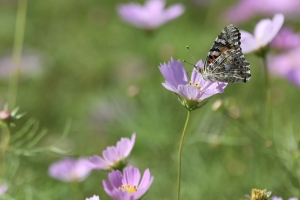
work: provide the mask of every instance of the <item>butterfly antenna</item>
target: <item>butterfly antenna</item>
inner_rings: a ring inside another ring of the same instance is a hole
[[[190,48],[188,47],[190,46],[186,46],[186,47],[188,50],[188,51],[193,59],[194,59],[195,63],[197,63],[196,59],[195,58],[191,52]]]
[[[186,46],[186,47],[188,50],[191,56],[195,62],[196,64],[197,62],[195,58],[191,52],[189,46]],[[183,62],[185,62],[191,65],[195,68],[197,68],[197,65],[195,64],[190,64],[192,63],[185,61],[187,60],[183,60]]]
[[[183,62],[193,66],[193,67],[197,67],[195,65],[185,60],[182,60]],[[188,71],[187,74],[189,78],[190,78],[189,74],[193,71]]]
[[[195,64],[193,64],[185,60],[181,60],[184,62],[195,67]]]

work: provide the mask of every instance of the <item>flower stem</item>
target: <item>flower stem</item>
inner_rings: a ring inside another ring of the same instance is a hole
[[[5,151],[9,148],[10,144],[11,130],[10,126],[8,125],[10,124],[7,124],[5,129],[4,127],[2,130],[1,136],[0,149],[1,153],[0,158],[0,163],[4,163],[5,153]]]
[[[191,111],[189,110],[188,109],[188,114],[186,120],[182,134],[179,148],[178,159],[178,183],[177,196],[177,200],[181,199],[180,198],[180,189],[181,173],[181,159],[183,143],[185,136],[187,125],[189,121]]]
[[[270,89],[269,74],[267,69],[267,65],[266,56],[265,54],[262,58],[264,70],[266,94],[266,108],[267,118],[267,122],[268,138],[271,139],[272,135],[272,116],[271,96]]]
[[[10,140],[12,132],[11,134],[11,128],[9,124],[8,123],[6,124],[7,132],[6,138],[5,141],[6,139],[5,143],[6,143],[4,150],[5,151],[9,148],[10,144]]]
[[[74,197],[75,197],[74,199],[80,200],[84,198],[80,187],[80,183],[76,181],[72,182],[71,183],[71,187],[73,191]]]
[[[16,19],[15,32],[13,48],[12,61],[15,65],[14,64],[15,69],[10,69],[9,87],[8,91],[8,95],[9,109],[13,109],[15,105],[18,88],[18,79],[21,60],[23,44],[26,20],[27,4],[27,0],[19,0],[18,3],[17,15]]]

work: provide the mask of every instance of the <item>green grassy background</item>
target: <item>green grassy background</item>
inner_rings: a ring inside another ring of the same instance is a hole
[[[24,50],[29,49],[41,55],[43,73],[35,77],[21,79],[16,103],[27,115],[17,122],[16,132],[29,118],[38,119],[40,128],[48,129],[48,134],[38,145],[46,146],[59,139],[68,119],[72,119],[72,125],[67,137],[59,147],[65,150],[72,150],[73,157],[99,155],[109,145],[113,145],[122,137],[130,137],[133,132],[137,133],[136,143],[130,158],[130,163],[142,170],[149,168],[154,177],[154,181],[145,199],[175,199],[177,184],[177,153],[181,134],[187,113],[177,100],[176,96],[162,87],[163,78],[158,69],[158,64],[169,61],[171,56],[176,59],[185,59],[194,62],[185,46],[189,46],[195,58],[204,60],[208,50],[219,33],[228,23],[222,19],[222,13],[236,1],[214,1],[206,7],[195,7],[191,1],[185,1],[186,12],[181,17],[164,25],[150,35],[121,21],[116,12],[116,6],[126,1],[98,0],[81,1],[77,0],[53,0],[49,1],[29,1],[24,42]],[[215,96],[205,107],[192,112],[183,149],[181,199],[242,199],[252,188],[269,189],[276,195],[285,197],[300,196],[299,183],[300,179],[299,156],[299,89],[284,80],[271,76],[271,91],[273,114],[273,134],[268,141],[266,121],[265,90],[263,71],[261,60],[250,53],[246,58],[251,64],[252,79],[246,84],[232,84],[227,87],[225,94]],[[12,155],[8,159],[16,169],[8,181],[10,187],[7,193],[15,199],[83,199],[94,194],[100,195],[101,200],[109,199],[102,187],[102,179],[107,179],[107,172],[93,171],[87,180],[75,186],[52,179],[47,175],[48,166],[53,162],[59,160],[61,156],[51,153],[42,153],[32,157],[22,156],[16,157]],[[0,56],[12,53],[17,6],[17,1],[9,0],[1,0],[0,5]],[[1,102],[6,103],[7,97],[8,80],[4,79],[0,81]],[[237,26],[251,33],[261,16],[257,18]],[[222,112],[212,111],[211,106],[217,98],[227,102]],[[138,94],[133,96],[128,93],[128,88],[133,86],[138,89]],[[186,65],[187,71],[192,72],[192,66]],[[168,1],[168,6],[176,1]],[[9,176],[2,175],[3,180]]]

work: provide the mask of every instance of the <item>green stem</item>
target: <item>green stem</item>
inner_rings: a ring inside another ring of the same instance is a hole
[[[181,199],[180,198],[180,190],[181,174],[181,161],[182,151],[183,143],[185,136],[187,125],[189,121],[191,111],[189,109],[188,113],[184,127],[182,134],[179,148],[178,159],[178,183],[177,196],[177,200]]]
[[[6,124],[7,128],[6,143],[6,145],[4,151],[5,151],[9,148],[10,144],[11,132],[11,128],[9,124],[8,123]]]
[[[0,143],[0,149],[1,153],[0,158],[0,163],[4,163],[5,155],[5,151],[9,148],[10,144],[11,130],[9,124],[7,124],[6,130],[4,127],[2,130],[1,140]]]
[[[266,94],[266,106],[267,120],[267,124],[268,138],[271,139],[272,137],[272,131],[273,133],[272,126],[272,111],[271,100],[270,83],[269,74],[267,69],[267,65],[266,56],[265,54],[262,58],[264,70]]]
[[[84,198],[80,187],[80,183],[78,181],[75,181],[71,182],[71,187],[73,191],[74,197],[75,197],[74,199],[80,200]]]
[[[0,139],[0,162],[2,166],[4,162],[3,163],[4,159],[4,155],[5,141],[5,134],[3,130],[2,128]]]
[[[16,101],[17,94],[18,88],[18,79],[21,60],[23,44],[25,28],[26,21],[27,5],[27,0],[19,0],[18,3],[18,7],[16,21],[15,32],[13,48],[12,60],[15,65],[15,69],[10,69],[11,73],[10,72],[9,86],[8,95],[9,109],[13,109],[15,105]]]

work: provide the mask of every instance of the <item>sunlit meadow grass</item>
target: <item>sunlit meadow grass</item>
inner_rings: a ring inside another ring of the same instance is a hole
[[[205,7],[197,6],[191,1],[182,2],[187,9],[181,17],[162,26],[150,34],[124,23],[117,14],[115,6],[126,1],[91,0],[87,1],[72,0],[28,1],[26,24],[23,46],[23,51],[37,52],[41,60],[39,76],[19,76],[16,104],[20,109],[19,113],[27,113],[22,118],[15,121],[16,127],[12,128],[12,137],[33,119],[36,135],[47,129],[47,134],[37,143],[35,147],[48,147],[60,140],[63,134],[67,132],[67,136],[56,146],[59,152],[44,151],[31,156],[10,154],[6,157],[7,163],[0,163],[0,184],[6,183],[10,186],[2,199],[84,199],[98,194],[102,200],[110,199],[103,189],[102,180],[107,180],[108,173],[94,170],[86,180],[77,184],[71,184],[52,179],[48,174],[48,169],[51,164],[65,156],[75,157],[100,155],[107,146],[113,145],[122,137],[130,138],[132,133],[136,132],[136,140],[128,162],[142,172],[149,167],[154,180],[144,199],[176,199],[177,181],[177,158],[179,143],[187,111],[178,101],[176,96],[162,87],[164,79],[158,69],[159,64],[168,61],[171,57],[196,63],[184,47],[189,46],[196,60],[204,60],[210,47],[222,28],[231,22],[222,19],[222,14],[230,5],[234,5],[236,1],[214,1]],[[244,55],[250,64],[252,77],[248,84],[228,84],[224,94],[217,94],[202,108],[192,112],[187,130],[182,153],[181,199],[244,199],[244,194],[250,194],[252,188],[268,189],[272,194],[286,199],[293,196],[300,197],[299,138],[299,88],[270,74],[270,88],[273,134],[269,137],[266,116],[264,70],[260,59],[252,54]],[[0,4],[0,58],[12,53],[18,1],[2,0]],[[0,82],[0,105],[10,104],[7,94],[9,81],[3,78]],[[258,16],[237,26],[241,29],[251,32],[259,20],[266,17]],[[221,99],[224,104],[217,110],[213,110],[212,106],[217,99]],[[300,27],[296,22],[287,20],[285,23],[293,26],[294,30],[299,31]],[[190,75],[194,66],[185,64],[185,67]],[[178,1],[168,1],[168,6]]]

